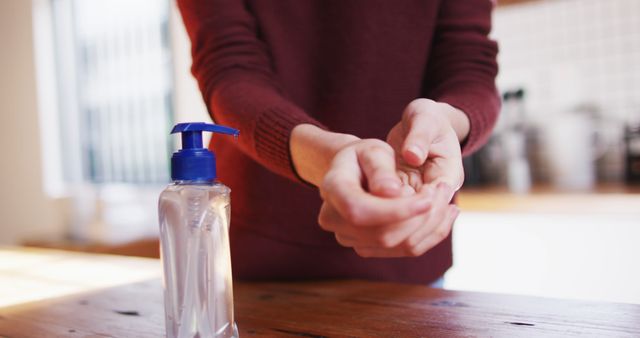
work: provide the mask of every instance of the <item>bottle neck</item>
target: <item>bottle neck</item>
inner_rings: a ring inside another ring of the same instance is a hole
[[[197,185],[210,186],[215,184],[217,180],[213,179],[211,180],[175,180],[174,179],[173,184],[178,185]]]

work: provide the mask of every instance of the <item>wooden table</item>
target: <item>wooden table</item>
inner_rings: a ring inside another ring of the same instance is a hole
[[[507,188],[495,186],[489,187],[464,187],[457,195],[458,206],[464,211],[495,212],[540,213],[586,213],[638,214],[638,207],[640,203],[640,186],[612,184],[600,184],[591,191],[563,191],[548,185],[534,185],[529,194],[520,194],[509,192]]]
[[[425,287],[351,280],[284,283],[235,283],[236,318],[242,337],[280,336],[285,337],[366,337],[519,336],[619,336],[640,337],[640,305],[585,302],[442,290]],[[0,251],[0,337],[163,337],[164,324],[159,261],[150,259],[63,252],[64,251],[7,248]]]

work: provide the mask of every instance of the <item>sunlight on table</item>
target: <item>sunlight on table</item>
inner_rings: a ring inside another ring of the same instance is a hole
[[[0,308],[8,306],[106,288],[154,278],[161,278],[161,268],[160,261],[156,260],[109,255],[99,255],[43,249],[10,247],[0,248]],[[147,264],[151,261],[158,261],[155,265]]]

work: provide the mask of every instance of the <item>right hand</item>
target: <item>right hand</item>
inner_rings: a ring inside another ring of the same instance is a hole
[[[346,247],[352,247],[361,257],[391,257],[420,256],[448,236],[450,230],[440,224],[452,224],[458,213],[457,207],[448,205],[449,192],[446,185],[442,184],[435,187],[425,187],[417,193],[411,186],[403,184],[396,171],[396,161],[393,149],[385,142],[374,139],[351,142],[337,152],[319,188],[323,203],[319,216],[319,224],[326,231],[333,232],[338,243]],[[432,220],[430,210],[433,206],[442,206],[446,207],[444,219]]]

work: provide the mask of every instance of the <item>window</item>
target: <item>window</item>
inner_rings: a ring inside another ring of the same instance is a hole
[[[53,144],[61,150],[44,153],[57,153],[55,166],[61,174],[53,178],[61,184],[46,184],[52,186],[64,186],[71,203],[68,237],[73,240],[110,243],[127,241],[143,236],[154,235],[157,231],[156,200],[162,186],[169,181],[169,158],[172,146],[168,132],[173,124],[173,68],[168,29],[169,17],[169,0],[38,0],[42,8],[46,7],[50,20],[40,20],[50,26],[48,35],[53,72],[51,86],[57,109],[48,109],[51,116],[43,118],[43,130],[57,130],[56,137],[43,137],[44,142]]]
[[[168,182],[170,141],[167,132],[172,124],[172,72],[168,33],[169,1],[147,0],[128,1],[124,0],[52,0],[58,86],[61,141],[63,152],[63,170],[66,181],[89,182],[96,184],[122,183],[135,184],[151,184]]]

